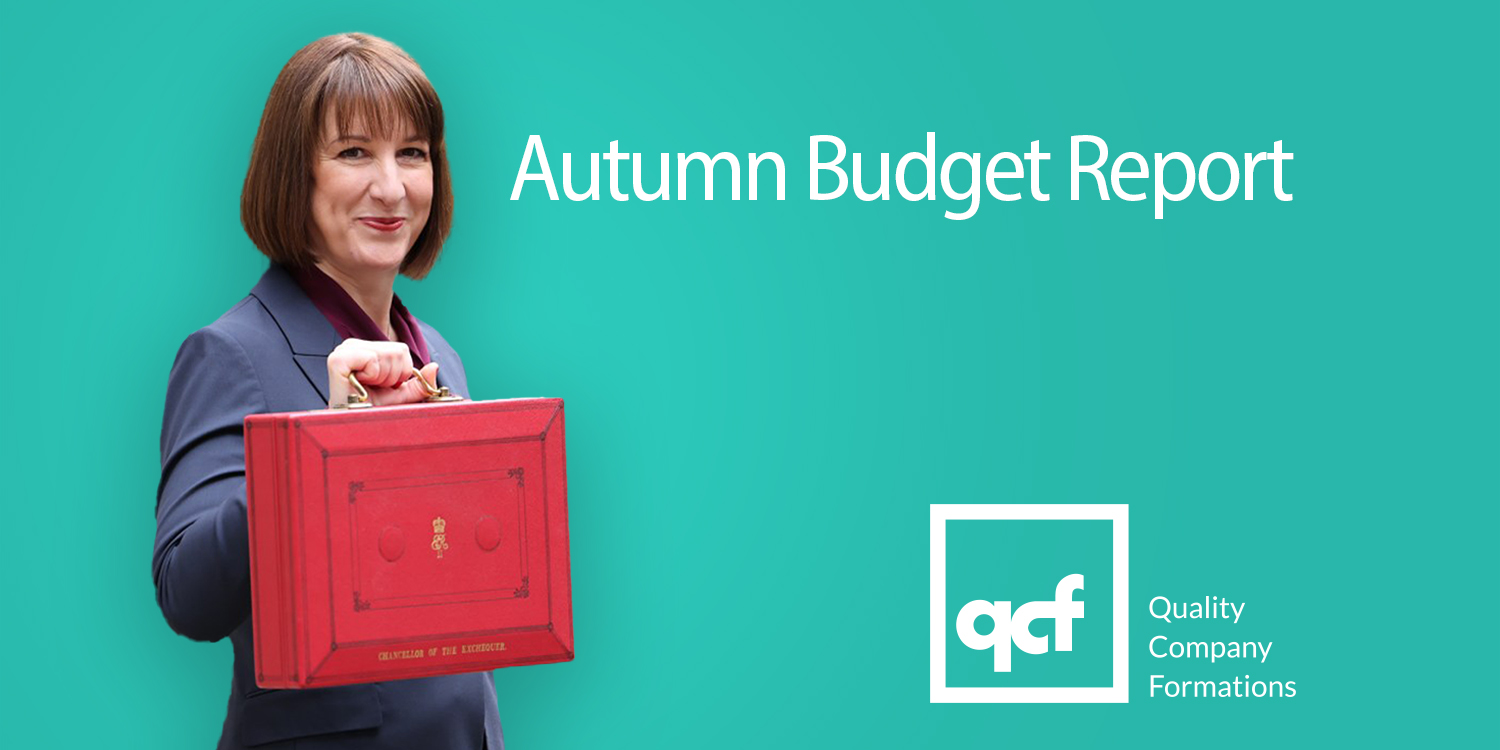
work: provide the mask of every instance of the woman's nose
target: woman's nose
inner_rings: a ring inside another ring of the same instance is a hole
[[[405,187],[401,177],[400,168],[393,154],[388,157],[376,159],[370,189],[371,196],[381,202],[389,204],[398,203],[404,196]]]

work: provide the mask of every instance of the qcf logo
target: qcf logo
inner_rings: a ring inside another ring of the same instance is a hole
[[[1129,571],[1127,504],[934,504],[930,506],[931,575],[930,596],[930,700],[934,703],[1019,703],[1023,702],[1128,703]]]
[[[994,649],[994,672],[1011,672],[1011,643],[1027,653],[1036,655],[1048,653],[1048,636],[1034,636],[1030,631],[1030,624],[1037,619],[1051,619],[1055,621],[1056,651],[1073,651],[1072,620],[1084,618],[1084,602],[1072,601],[1072,592],[1083,589],[1084,577],[1080,574],[1070,574],[1057,583],[1054,601],[1036,601],[1023,604],[1012,613],[1010,601],[971,600],[960,610],[957,620],[957,632],[964,645],[973,650]],[[996,625],[990,634],[980,635],[974,625],[982,616],[990,616]]]

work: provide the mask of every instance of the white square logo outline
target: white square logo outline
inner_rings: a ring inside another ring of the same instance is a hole
[[[930,703],[1128,703],[1129,622],[1128,613],[1129,583],[1128,504],[930,504],[931,599],[930,620]],[[946,613],[946,522],[950,520],[1107,520],[1112,522],[1113,609],[1112,614],[1112,687],[946,687],[946,652],[948,624]]]

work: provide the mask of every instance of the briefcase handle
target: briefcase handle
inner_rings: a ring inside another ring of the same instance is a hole
[[[426,402],[442,402],[463,401],[462,397],[453,395],[447,386],[436,386],[427,380],[420,370],[413,366],[412,373],[428,394]],[[374,406],[369,401],[369,396],[368,392],[351,371],[347,376],[353,390],[349,395],[347,404],[337,404],[332,407],[338,409],[342,408],[353,409],[368,408]]]

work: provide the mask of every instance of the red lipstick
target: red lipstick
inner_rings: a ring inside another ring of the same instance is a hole
[[[381,232],[393,232],[399,230],[404,224],[404,219],[400,218],[387,218],[363,217],[358,220],[363,223]]]

